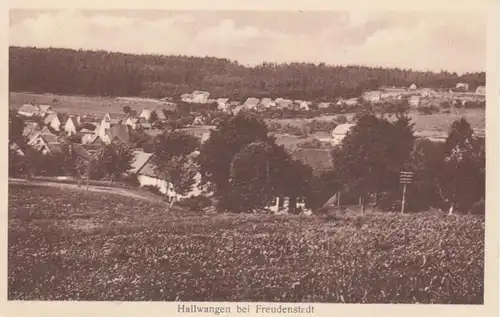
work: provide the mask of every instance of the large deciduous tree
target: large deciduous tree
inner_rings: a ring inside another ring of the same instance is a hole
[[[407,117],[401,117],[394,122],[368,114],[360,117],[357,123],[344,139],[339,149],[333,152],[336,174],[349,191],[355,192],[360,198],[363,213],[370,194],[375,194],[375,204],[377,204],[378,194],[385,190],[396,190],[398,183],[398,172],[408,163],[414,140],[413,136],[412,125]]]
[[[462,212],[468,211],[474,203],[485,198],[485,146],[484,139],[474,137],[474,133],[469,123],[463,118],[454,122],[451,127],[448,137],[444,146],[444,163],[440,174],[438,183],[440,193],[445,203],[449,209],[449,213],[453,213],[456,210]]]
[[[264,121],[248,114],[244,113],[239,113],[238,115],[222,121],[219,124],[211,133],[209,139],[203,144],[199,158],[202,176],[204,181],[212,184],[214,188],[214,194],[219,200],[219,209],[225,211],[229,208],[226,203],[228,202],[227,198],[231,190],[230,181],[230,168],[233,161],[233,157],[247,145],[253,142],[260,141],[267,143],[273,139],[268,136],[267,126]]]

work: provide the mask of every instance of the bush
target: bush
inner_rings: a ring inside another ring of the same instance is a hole
[[[138,179],[137,174],[130,174],[124,177],[124,182],[128,185],[132,186],[133,187],[139,187],[140,185],[140,183]]]
[[[160,187],[155,185],[146,185],[142,187],[149,191],[155,194],[163,196],[163,192],[162,194]]]
[[[193,196],[195,197],[191,197],[183,199],[177,202],[177,204],[179,207],[188,209],[192,211],[200,212],[201,211],[205,208],[212,206],[212,202],[211,199],[205,196]]]

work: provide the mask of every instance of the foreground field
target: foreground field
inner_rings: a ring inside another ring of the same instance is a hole
[[[111,194],[47,187],[21,187],[9,185],[9,210],[8,299],[15,300],[111,300],[286,301],[392,303],[483,303],[484,218],[473,216],[446,216],[435,213],[412,215],[386,214],[369,214],[363,217],[346,214],[333,217],[295,217],[256,215],[198,215],[180,210],[168,210],[166,205]]]

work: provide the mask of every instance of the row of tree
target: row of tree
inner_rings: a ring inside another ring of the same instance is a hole
[[[278,97],[316,101],[326,101],[341,97],[348,98],[360,96],[362,92],[384,86],[408,86],[415,82],[420,87],[441,88],[454,88],[457,82],[468,83],[472,90],[479,85],[485,85],[485,73],[468,73],[460,75],[443,71],[439,73],[394,68],[390,69],[359,66],[337,66],[307,63],[288,63],[284,64],[264,63],[255,67],[245,67],[231,60],[209,57],[167,56],[155,55],[139,55],[105,52],[50,48],[46,49],[27,47],[9,47],[9,82],[11,91],[52,92],[50,93],[122,96],[142,96],[162,98],[166,96],[176,96],[196,90],[208,90],[213,98],[228,97],[234,100],[242,101],[249,97]]]

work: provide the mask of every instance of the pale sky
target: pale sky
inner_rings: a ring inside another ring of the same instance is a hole
[[[19,46],[56,47],[79,49],[99,49],[129,53],[177,54],[228,58],[246,65],[255,65],[264,61],[279,62],[307,62],[343,65],[354,64],[372,66],[395,67],[437,71],[446,70],[453,72],[484,71],[486,67],[486,17],[477,12],[402,12],[376,11],[371,12],[349,11],[277,11],[121,11],[111,10],[101,11],[63,10],[59,11],[11,10],[10,15],[9,44]]]

